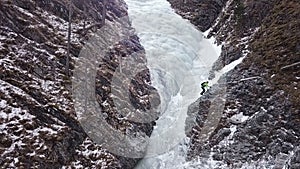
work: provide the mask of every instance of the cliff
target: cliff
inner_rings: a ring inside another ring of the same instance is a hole
[[[0,168],[132,168],[139,159],[120,157],[91,139],[78,121],[78,115],[75,111],[72,93],[73,88],[71,78],[75,64],[87,40],[103,27],[106,22],[113,23],[119,18],[127,16],[127,7],[123,0],[109,0],[104,7],[103,1],[93,0],[73,0],[71,23],[72,21],[70,52],[70,65],[71,75],[67,75],[65,70],[68,50],[67,40],[69,17],[69,1],[63,0],[55,0],[51,1],[41,0],[34,1],[28,0],[1,0],[0,11],[0,124]],[[122,58],[130,57],[131,53],[144,50],[141,46],[137,37],[133,35],[128,39],[123,40],[112,46],[105,56],[106,60],[99,61],[99,68],[97,72],[95,89],[97,100],[106,117],[106,122],[116,130],[124,133],[128,132],[135,133],[140,132],[149,135],[152,130],[153,123],[143,124],[126,120],[125,115],[115,110],[115,106],[112,99],[110,84],[112,80],[112,76]],[[136,108],[148,110],[150,97],[156,97],[155,90],[151,85],[149,71],[146,67],[129,83],[130,89],[130,98]],[[123,95],[117,95],[117,99],[122,100]],[[154,90],[154,95],[148,94]],[[141,59],[146,59],[142,54]]]
[[[236,0],[220,1],[191,1],[169,0],[177,13],[188,19],[202,31],[209,31],[208,37],[213,36],[217,39],[217,43],[222,45],[222,54],[214,66],[210,79],[214,77],[214,71],[219,70],[236,59],[244,57],[243,61],[232,70],[222,77],[226,79],[226,101],[222,116],[217,127],[212,133],[208,140],[199,140],[201,131],[208,115],[208,109],[212,103],[211,99],[219,85],[213,86],[206,94],[191,105],[188,114],[197,113],[196,124],[192,132],[186,134],[191,138],[188,159],[190,160],[202,157],[206,159],[210,155],[219,167],[239,168],[244,167],[248,168],[252,166],[282,168],[287,166],[293,169],[300,168],[299,153],[300,119],[299,94],[300,53],[299,34],[300,22],[299,1],[279,1],[275,0],[269,1]]]

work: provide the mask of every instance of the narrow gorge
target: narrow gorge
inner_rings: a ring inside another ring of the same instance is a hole
[[[300,1],[294,0],[149,0],[0,0],[0,168],[51,168],[147,169],[300,169],[300,164],[300,63]],[[203,81],[208,81],[209,86],[204,94],[200,95],[201,85]]]

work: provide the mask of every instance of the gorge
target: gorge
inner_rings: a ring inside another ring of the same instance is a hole
[[[20,0],[16,1],[0,0],[0,168],[49,168],[172,169],[300,169],[300,109],[299,105],[300,55],[300,2],[296,0],[272,0],[268,1],[242,0],[68,0]],[[210,88],[201,96],[201,82],[209,80]],[[70,74],[66,72],[67,56],[70,56]],[[71,36],[69,42],[68,37],[69,22],[71,25]]]

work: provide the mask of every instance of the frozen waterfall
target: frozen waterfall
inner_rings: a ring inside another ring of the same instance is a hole
[[[185,147],[183,146],[186,141],[185,130],[185,122],[188,106],[200,96],[201,89],[199,84],[208,78],[208,74],[213,64],[219,56],[221,49],[203,37],[202,32],[198,31],[192,24],[175,13],[166,0],[125,0],[128,6],[129,17],[141,41],[146,51],[147,64],[150,69],[152,84],[159,92],[161,99],[161,115],[151,136],[146,156],[139,164],[136,169],[144,169],[176,168],[176,163],[184,163]]]

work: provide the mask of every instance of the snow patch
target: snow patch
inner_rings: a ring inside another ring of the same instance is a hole
[[[24,9],[15,5],[13,7],[17,9],[22,13],[28,17],[34,18],[34,14],[33,16],[31,13]]]
[[[0,108],[4,108],[8,105],[6,103],[8,102],[5,100],[1,100],[0,103]]]
[[[222,75],[225,74],[236,67],[236,66],[242,62],[245,57],[242,57],[238,59],[225,66],[220,70],[215,72],[215,78],[210,81],[210,83],[211,85],[216,84]]]
[[[228,13],[229,6],[230,6],[233,1],[234,0],[229,0],[228,2],[227,0],[225,7],[224,6],[221,13]],[[221,19],[221,15],[220,17],[219,15],[212,27],[209,29],[210,31],[206,31],[205,35],[207,36],[211,30],[217,26]],[[230,21],[232,15],[232,13],[229,18]],[[224,24],[223,26],[225,26]]]
[[[240,114],[236,114],[234,115],[230,118],[231,122],[238,124],[238,123],[242,123],[249,119],[249,116],[245,116],[244,117],[243,112],[238,113]]]
[[[231,133],[222,140],[219,144],[219,145],[223,146],[227,146],[234,143],[233,137],[235,133],[237,130],[237,126],[235,125],[231,125],[229,129],[230,129]]]

